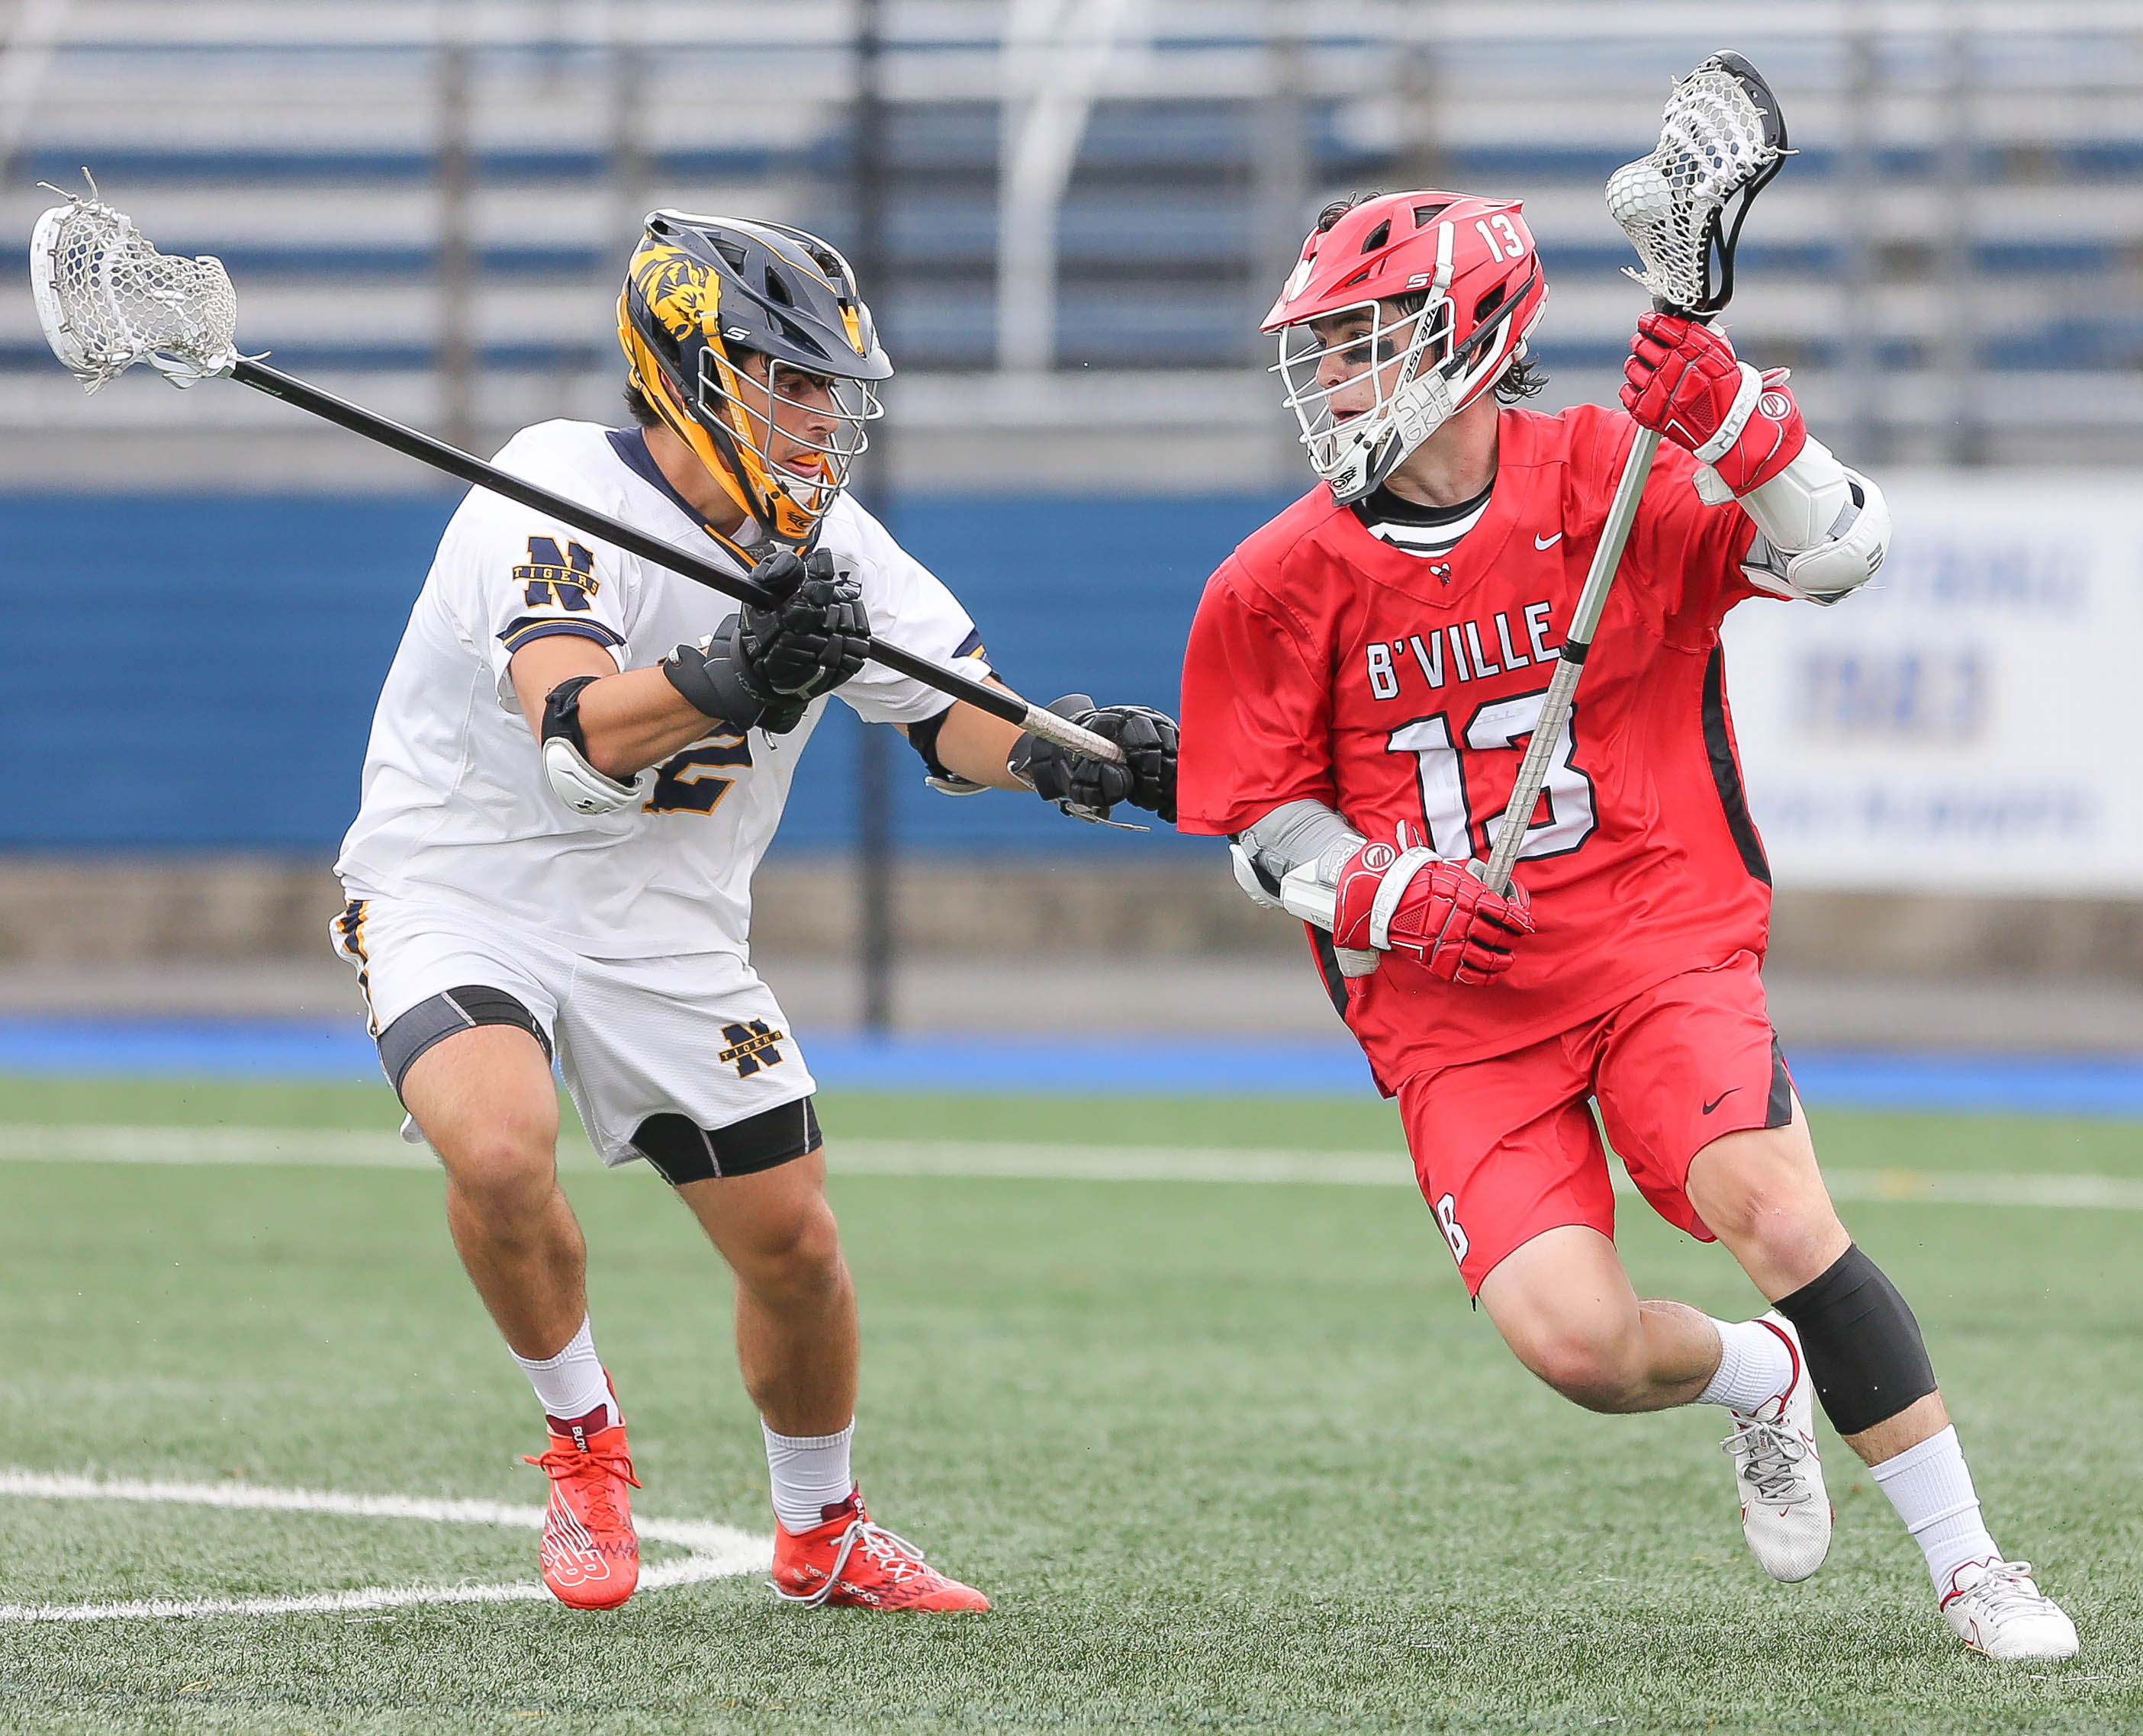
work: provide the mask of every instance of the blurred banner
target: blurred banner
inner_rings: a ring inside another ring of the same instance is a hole
[[[1873,583],[1834,609],[1751,602],[1728,621],[1728,686],[1750,802],[1780,888],[2103,896],[2143,893],[2143,758],[2139,758],[2134,647],[2143,640],[2143,520],[2136,509],[2140,478],[1984,472],[1972,477],[1898,475],[1883,479],[1898,522],[1891,556]]]

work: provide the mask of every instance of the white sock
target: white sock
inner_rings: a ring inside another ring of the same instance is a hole
[[[1731,1323],[1714,1319],[1723,1348],[1719,1368],[1698,1397],[1698,1402],[1719,1404],[1745,1413],[1752,1413],[1787,1392],[1794,1377],[1794,1357],[1783,1336],[1760,1320]]]
[[[514,1356],[530,1381],[548,1419],[562,1426],[583,1422],[600,1408],[605,1414],[591,1426],[596,1430],[611,1427],[621,1420],[593,1343],[591,1322],[585,1317],[578,1332],[562,1350],[552,1358],[537,1361]]]
[[[777,1433],[761,1422],[771,1480],[773,1505],[782,1526],[791,1533],[800,1533],[824,1523],[824,1508],[845,1501],[856,1487],[850,1467],[850,1451],[854,1427],[854,1422],[837,1434],[818,1437],[789,1437]]]
[[[1873,1476],[1921,1547],[1938,1595],[1948,1595],[1955,1572],[1966,1564],[2002,1558],[1984,1525],[1972,1481],[1953,1427],[1948,1427],[1933,1437],[1871,1468]]]

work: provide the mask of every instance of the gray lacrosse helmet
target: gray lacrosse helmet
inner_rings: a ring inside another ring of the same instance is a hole
[[[808,547],[867,443],[867,424],[882,413],[874,387],[893,373],[847,262],[830,245],[805,231],[772,222],[690,215],[667,209],[652,212],[630,265],[618,306],[618,333],[636,386],[665,423],[685,440],[727,493],[778,543]],[[775,416],[783,408],[832,423],[824,433],[786,436],[799,450],[776,462]],[[826,401],[811,404],[779,389],[780,370],[796,369],[824,383]],[[748,373],[745,358],[755,354],[770,364],[765,383]]]

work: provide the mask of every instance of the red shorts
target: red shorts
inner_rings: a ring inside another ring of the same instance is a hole
[[[1704,1146],[1727,1133],[1787,1125],[1793,1114],[1793,1087],[1770,1024],[1756,957],[1741,951],[1718,967],[1670,978],[1576,1029],[1502,1056],[1427,1071],[1406,1079],[1397,1095],[1420,1188],[1450,1244],[1470,1294],[1507,1254],[1548,1229],[1581,1224],[1612,1237],[1615,1212],[1607,1155],[1587,1100],[1596,1100],[1607,1136],[1637,1188],[1666,1221],[1703,1240],[1713,1239],[1684,1192],[1690,1162]]]

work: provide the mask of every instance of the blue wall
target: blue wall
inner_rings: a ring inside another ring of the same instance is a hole
[[[15,601],[2,660],[8,704],[0,729],[0,848],[332,851],[354,810],[364,745],[378,689],[453,501],[442,495],[401,497],[0,497],[0,547],[8,551]],[[1071,689],[1175,709],[1184,638],[1204,580],[1235,542],[1284,503],[1275,497],[1167,499],[1044,498],[918,499],[895,515],[895,532],[963,597],[1005,678],[1038,702]],[[944,799],[922,787],[920,764],[903,745],[895,754],[903,843],[923,849],[1086,850],[1123,856],[1200,848],[1159,832],[1146,838],[1072,823],[1022,796]],[[853,838],[851,769],[859,725],[836,704],[800,771],[782,837],[785,849],[837,849]]]

